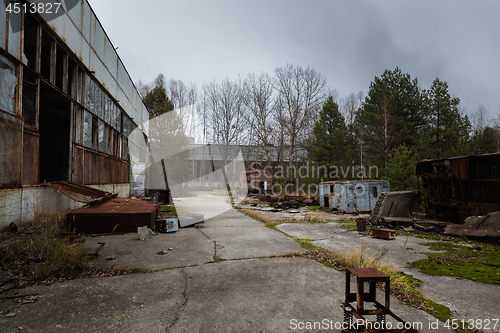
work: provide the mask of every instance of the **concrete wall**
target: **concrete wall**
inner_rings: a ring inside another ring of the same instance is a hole
[[[0,211],[4,213],[0,215],[0,230],[4,229],[12,222],[19,226],[29,223],[38,216],[42,214],[48,214],[67,211],[81,207],[85,204],[73,200],[61,193],[49,187],[38,186],[36,187],[29,187],[13,189],[4,189],[0,190]],[[110,192],[117,193],[121,197],[129,197],[129,184],[109,184],[107,185],[92,185],[91,187]]]
[[[47,187],[28,187],[30,188],[6,189],[0,190],[0,211],[5,213],[0,216],[0,230],[6,227],[12,222],[19,226],[27,223],[31,221],[41,214],[49,214],[78,208],[84,205],[71,199],[51,188]]]

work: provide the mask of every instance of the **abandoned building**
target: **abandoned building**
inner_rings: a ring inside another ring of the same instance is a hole
[[[500,153],[480,155],[442,159],[426,160],[419,162],[416,169],[420,190],[424,197],[426,213],[430,218],[438,218],[460,223],[464,222],[467,217],[474,216],[480,216],[500,210]]]
[[[371,212],[374,208],[377,201],[381,193],[385,193],[390,191],[390,186],[388,181],[382,180],[356,180],[354,181],[334,181],[322,182],[319,186],[319,198],[320,206],[324,208],[350,213]]]
[[[66,1],[59,9],[65,12],[57,17],[37,13],[6,11],[9,1],[0,0],[0,225],[0,229],[12,222],[28,222],[40,213],[79,207],[83,205],[61,194],[47,184],[56,181],[64,181],[87,185],[127,197],[131,194],[132,164],[140,162],[142,154],[148,156],[138,141],[147,139],[149,115],[124,65],[89,4],[86,0],[74,0],[71,9]],[[135,128],[140,135],[131,136]]]

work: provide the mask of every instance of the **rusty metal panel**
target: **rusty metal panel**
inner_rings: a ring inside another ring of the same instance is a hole
[[[84,183],[84,150],[79,147],[75,145],[74,144],[73,155],[74,153],[73,166],[73,181],[77,183]]]
[[[100,164],[100,155],[96,153],[92,153],[92,183],[90,184],[100,184],[100,169],[101,165]]]
[[[23,144],[23,170],[22,181],[23,185],[34,185],[39,183],[40,171],[39,149],[40,135],[37,133],[29,131],[25,129],[24,131]]]
[[[86,184],[94,184],[93,175],[93,153],[86,150],[84,152],[84,158],[83,183]]]
[[[67,222],[72,230],[83,233],[100,233],[123,232],[137,232],[138,227],[146,226],[152,229],[155,224],[156,218],[159,211],[158,204],[141,200],[134,199],[114,198],[105,202],[92,206],[88,205],[79,209],[69,212],[67,216]]]
[[[22,121],[16,116],[0,111],[0,134],[1,138],[0,143],[0,186],[16,186],[21,185],[21,155],[22,149],[21,145],[22,139]]]
[[[445,219],[449,221],[461,223],[469,216],[486,214],[490,212],[500,210],[500,153],[445,159],[419,161],[417,168],[417,176],[419,177],[420,191],[424,196],[426,204],[426,212],[429,217]]]

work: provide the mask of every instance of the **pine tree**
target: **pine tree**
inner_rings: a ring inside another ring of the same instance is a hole
[[[309,157],[314,161],[324,165],[332,165],[340,163],[343,161],[347,148],[348,130],[344,118],[339,111],[339,107],[337,103],[335,103],[331,95],[324,104],[320,113],[320,119],[315,124],[313,129],[314,138],[306,147],[309,153]]]
[[[167,112],[174,110],[174,106],[172,102],[168,99],[165,88],[161,86],[156,86],[150,91],[149,91],[143,99],[143,103],[144,103],[150,114],[150,119],[161,115]]]
[[[403,74],[400,68],[393,70],[385,70],[381,77],[375,77],[371,84],[365,101],[356,114],[356,121],[362,133],[367,155],[373,163],[381,168],[385,167],[392,151],[402,144],[413,146],[418,142],[418,135],[423,127],[422,98],[417,79],[412,80],[409,74]]]
[[[441,81],[436,77],[429,91],[425,92],[426,116],[425,115],[426,125],[425,135],[428,136],[428,147],[425,158],[443,158],[466,154],[466,144],[469,138],[469,134],[471,125],[467,117],[460,114],[458,109],[460,102],[459,98],[451,97],[448,89],[448,85],[446,81]]]

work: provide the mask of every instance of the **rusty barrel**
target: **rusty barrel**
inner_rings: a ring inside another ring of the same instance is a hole
[[[266,197],[266,201],[269,202],[277,202],[279,201],[279,197],[276,195],[267,195]]]
[[[366,231],[366,227],[367,223],[366,218],[358,218],[357,217],[356,222],[357,231],[361,232]]]

